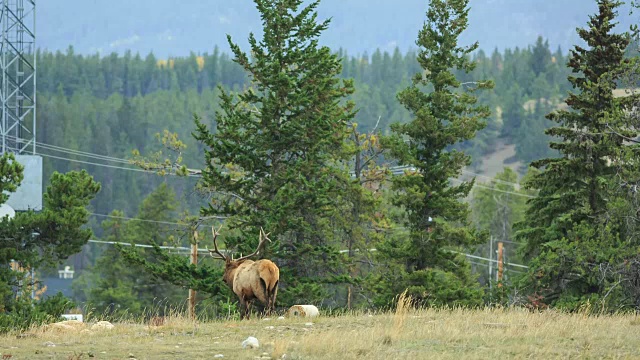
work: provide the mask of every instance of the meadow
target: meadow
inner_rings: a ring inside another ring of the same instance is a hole
[[[22,333],[13,333],[0,336],[0,353],[3,359],[271,359],[523,359],[640,359],[640,317],[631,314],[605,315],[570,314],[552,310],[534,312],[524,309],[491,309],[475,310],[453,309],[411,309],[401,304],[395,311],[386,313],[353,312],[349,314],[333,315],[322,314],[315,318],[257,318],[241,321],[192,321],[181,315],[166,317],[163,324],[152,325],[127,321],[114,323],[114,329],[90,330],[91,322],[72,329],[38,328]],[[249,336],[257,337],[260,347],[243,349],[241,344]]]

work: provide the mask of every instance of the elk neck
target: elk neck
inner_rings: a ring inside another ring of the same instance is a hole
[[[247,263],[252,263],[252,260],[245,259],[239,261],[231,260],[227,260],[223,277],[223,281],[229,286],[229,288],[233,289],[233,282],[237,271],[240,266]]]

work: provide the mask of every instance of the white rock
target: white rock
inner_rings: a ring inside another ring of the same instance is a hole
[[[107,321],[99,321],[91,327],[91,330],[99,330],[103,329],[110,330],[114,328],[114,325]]]
[[[281,320],[285,320],[285,317],[284,316],[280,316],[276,319]]]
[[[270,330],[272,330],[276,328],[273,326],[268,326],[266,327],[265,328],[265,329]]]
[[[50,347],[54,347],[57,346],[53,343],[49,341],[46,342],[42,344],[45,346]]]
[[[319,315],[319,311],[317,307],[313,305],[294,305],[288,309],[287,314],[288,317],[315,317]]]
[[[68,320],[64,321],[58,322],[58,324],[63,324],[71,326],[77,328],[84,328],[85,326],[85,325],[82,321],[76,320]]]
[[[213,356],[215,357],[213,358],[222,358],[225,356],[222,354],[217,354]]]
[[[251,336],[242,342],[242,345],[243,349],[251,348],[251,349],[255,348],[259,348],[259,342],[257,338]]]
[[[315,325],[311,322],[307,322],[306,324],[305,322],[305,326],[311,326]]]
[[[266,321],[268,321],[272,319],[270,318],[264,318],[261,320]]]
[[[74,331],[75,329],[74,327],[66,324],[60,323],[51,323],[53,324],[49,324],[48,328],[51,329],[59,331]]]

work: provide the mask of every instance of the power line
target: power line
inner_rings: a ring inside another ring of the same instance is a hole
[[[455,251],[453,250],[445,250],[445,251],[463,255],[470,258],[482,260],[491,262],[498,263],[498,260],[496,260],[479,256],[469,254]],[[528,268],[528,266],[513,263],[503,262],[503,264],[516,267],[523,268]],[[375,252],[378,250],[375,248],[370,248],[372,249],[368,249],[365,251],[371,252]],[[339,253],[345,253],[349,252],[349,250],[339,250]],[[352,251],[359,252],[359,248]]]
[[[467,170],[462,168],[461,172],[478,177],[484,178],[497,183],[508,185],[512,185],[519,188],[521,185],[518,183],[494,178]],[[405,170],[415,170],[415,167],[408,165],[403,165],[401,166],[390,167],[390,168],[394,174],[401,174]]]
[[[51,150],[57,151],[73,155],[85,156],[91,158],[129,164],[129,160],[109,156],[80,151],[39,142],[37,144],[43,148],[51,147]],[[96,166],[124,170],[147,173],[156,174],[155,171],[98,163],[68,158],[47,154],[39,153],[39,155],[55,159],[62,160]],[[535,198],[535,196],[498,189],[482,185],[475,183],[474,187],[482,188],[492,191],[504,193],[530,198]],[[392,173],[397,175],[408,169],[414,169],[410,166],[397,166],[388,168]],[[192,173],[186,176],[191,177],[201,177],[200,174],[194,173],[196,170],[191,169]],[[518,184],[495,179],[495,180],[507,184],[516,185]],[[463,172],[485,177],[485,176],[464,170]],[[452,178],[451,179],[459,182],[463,182],[463,180]],[[176,175],[169,172],[170,175]]]
[[[448,251],[459,254],[464,255],[470,258],[482,260],[491,262],[495,263],[499,263],[499,261],[497,260],[492,259],[478,256],[459,252],[451,250],[448,250]],[[507,262],[503,262],[504,265],[514,266],[515,267],[528,269],[530,267],[520,264],[511,263]]]
[[[114,245],[131,246],[145,248],[153,248],[154,246],[146,244],[133,243],[129,243],[109,241],[104,241],[91,239],[87,241],[91,243],[96,243]],[[191,251],[190,247],[166,246],[157,246],[162,249],[176,250]],[[209,253],[207,249],[198,248],[198,252]],[[222,252],[227,251],[225,250],[221,250]]]
[[[507,185],[513,185],[519,188],[521,186],[519,183],[513,182],[508,181],[495,178],[492,178],[488,176],[477,173],[467,170],[463,169],[462,172],[468,174],[487,179],[491,181]]]
[[[137,221],[156,223],[171,225],[188,226],[187,224],[172,222],[152,220],[120,216],[102,214],[90,213],[91,215],[105,217],[123,219]],[[460,252],[455,251],[451,250],[445,250],[447,251],[467,256],[467,257],[497,263],[497,260],[483,257]],[[522,268],[528,268],[528,266],[512,263],[506,262],[503,264]],[[222,220],[227,218],[220,216],[210,216],[206,218],[214,218]],[[350,250],[339,250],[339,253],[348,253]],[[375,252],[378,250],[373,248],[370,249],[366,249],[370,252]],[[359,252],[359,249],[354,249],[353,252]],[[208,225],[200,224],[199,226],[210,226]],[[514,243],[509,241],[502,241],[505,242]],[[144,245],[144,247],[149,247],[149,245]]]
[[[121,163],[130,164],[130,160],[111,156],[82,151],[36,141],[37,145],[42,148],[69,154],[83,156],[96,159]],[[462,170],[462,172],[491,180],[497,182],[505,184],[519,186],[519,184],[498,179],[491,178],[487,176],[466,170]],[[412,168],[411,166],[396,166],[388,168],[393,172],[397,172]],[[11,139],[16,137],[8,135]],[[94,162],[90,164],[97,165]],[[75,160],[65,158],[68,160]],[[139,168],[134,170],[140,170]]]
[[[131,165],[130,160],[110,156],[81,151],[43,143],[37,142],[39,148],[65,153],[69,155],[82,156],[98,160],[109,161],[119,163],[127,164]],[[80,160],[72,159],[65,157],[61,157],[49,154],[39,153],[37,154],[39,155],[56,159],[63,160],[97,166],[117,169],[151,173],[157,173],[151,170],[132,168],[112,165]],[[198,170],[188,169],[192,174],[187,175],[190,177],[200,177],[199,174],[194,174],[192,173]],[[172,176],[176,174],[168,173]]]
[[[535,198],[536,197],[531,195],[519,193],[503,190],[485,186],[483,185],[474,184],[474,188],[475,187],[481,188],[497,192],[505,193],[523,197],[531,198]],[[454,179],[457,180],[459,179]]]
[[[47,154],[38,153],[38,156],[39,155],[60,160],[65,160],[67,161],[80,163],[84,164],[104,167],[116,169],[126,170],[147,173],[155,173],[155,172],[147,170],[142,169],[128,168],[120,166],[110,165],[91,162],[61,157],[56,156]]]
[[[129,160],[110,156],[93,153],[77,150],[40,142],[35,141],[36,145],[40,148],[46,149],[74,155],[78,155],[97,159],[115,162],[125,163],[130,164]],[[8,134],[8,137],[16,139],[17,138]]]
[[[94,240],[92,239],[87,242],[95,243],[110,244],[112,245],[117,244],[125,246],[130,246],[146,248],[153,248],[153,245],[134,243],[128,243],[108,241]],[[500,261],[473,255],[455,251],[451,250],[444,250],[446,251],[459,254],[464,255],[469,258],[482,260],[497,263]],[[191,248],[187,247],[165,246],[159,246],[160,248],[165,249],[182,250],[187,251],[191,251]],[[503,262],[504,265],[528,269],[529,267],[524,265],[506,262]],[[206,253],[208,254],[210,250],[206,249],[198,248],[198,252]],[[378,249],[372,248],[366,250],[369,252],[376,252]],[[339,250],[339,253],[345,253],[349,252],[349,250]],[[358,248],[353,251],[358,252]],[[220,250],[224,251],[228,252],[228,250]]]
[[[84,156],[101,160],[130,164],[130,160],[111,156],[87,152],[59,146],[35,141],[38,146],[46,149],[74,155]],[[479,177],[485,178],[489,180],[508,185],[520,186],[520,184],[499,179],[491,178],[491,177],[463,169],[462,172]],[[389,168],[392,172],[397,173],[404,170],[414,168],[410,166],[395,166]],[[15,138],[14,136],[6,135],[10,138]]]
[[[474,265],[487,267],[491,266],[489,264],[472,261],[469,260],[469,263]],[[511,269],[504,269],[507,271],[522,274],[526,273],[525,272],[517,270]]]
[[[474,188],[475,187],[481,188],[497,192],[505,193],[529,198],[534,198],[536,197],[531,195],[520,193],[518,193],[510,191],[498,189],[491,187],[490,187],[483,185],[478,184],[474,184]],[[453,178],[451,178],[451,180],[460,182],[461,183],[465,181],[459,179]]]
[[[486,189],[492,191],[504,193],[530,198],[535,198],[535,196],[504,190],[493,188],[495,187],[490,187],[476,183],[475,182],[474,187]],[[409,166],[399,166],[395,167],[388,168],[391,170],[392,174],[397,175],[402,174],[406,170],[412,170],[416,168]],[[450,178],[451,180],[460,182],[461,183],[465,181],[455,178]],[[516,185],[520,186],[516,183],[504,182],[503,183],[507,184]],[[473,174],[476,174],[465,170],[462,171]],[[494,179],[497,181],[501,181],[500,179]]]
[[[89,213],[90,215],[99,217],[103,217],[135,221],[154,223],[169,225],[189,226],[189,224],[173,222],[166,221],[162,221],[146,219],[121,216],[102,214],[93,213]],[[207,219],[225,219],[228,217],[220,216],[208,216]],[[204,224],[199,224],[198,227],[209,226]]]

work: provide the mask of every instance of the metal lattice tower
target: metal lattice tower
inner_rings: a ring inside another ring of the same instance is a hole
[[[1,33],[0,46],[0,154],[8,151],[18,154],[35,154],[36,150],[36,55],[35,32],[35,0],[0,0],[0,29]]]

